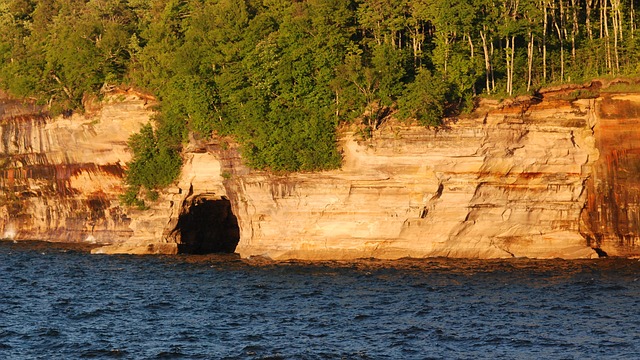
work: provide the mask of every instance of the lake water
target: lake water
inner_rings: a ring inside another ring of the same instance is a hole
[[[0,359],[337,359],[640,359],[640,263],[636,260],[608,259],[577,261],[538,261],[522,259],[497,261],[448,260],[444,259],[307,263],[291,262],[242,261],[232,256],[178,256],[174,257],[102,256],[60,248],[0,242]]]

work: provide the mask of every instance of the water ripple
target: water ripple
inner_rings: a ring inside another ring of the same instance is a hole
[[[494,261],[430,259],[426,260],[335,262],[330,263],[243,261],[230,256],[172,257],[98,256],[56,248],[45,249],[0,242],[0,290],[0,358],[15,359],[89,358],[98,359],[370,359],[599,358],[640,359],[640,262],[632,260],[544,261],[521,259]]]

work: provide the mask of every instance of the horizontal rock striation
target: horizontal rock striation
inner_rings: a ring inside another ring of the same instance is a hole
[[[640,177],[640,94],[604,93],[586,100],[569,96],[574,89],[562,89],[533,98],[514,99],[509,104],[486,101],[471,115],[450,121],[438,130],[386,121],[366,140],[350,129],[342,131],[341,147],[344,159],[342,169],[315,173],[276,174],[247,168],[231,140],[218,138],[207,144],[193,140],[185,151],[181,178],[144,211],[120,207],[118,200],[125,163],[131,157],[126,148],[126,138],[148,120],[151,113],[142,97],[127,93],[118,102],[106,102],[93,117],[50,118],[6,101],[1,107],[2,201],[0,205],[0,229],[6,237],[60,241],[98,241],[107,244],[94,252],[135,254],[220,251],[235,251],[243,257],[262,256],[275,259],[341,260],[369,257],[387,259],[442,256],[480,258],[532,257],[537,258],[591,258],[600,255],[638,256]]]
[[[131,219],[126,209],[120,206],[118,198],[123,191],[122,181],[125,163],[131,158],[126,143],[129,136],[147,122],[151,113],[146,107],[146,99],[133,93],[122,93],[108,97],[96,113],[89,115],[70,114],[66,117],[51,118],[41,112],[37,106],[22,104],[6,98],[0,101],[0,237],[12,239],[42,239],[51,241],[112,243],[126,241],[132,236]]]
[[[480,109],[474,118],[462,119],[441,129],[431,129],[390,124],[381,127],[370,140],[360,140],[352,133],[346,134],[343,144],[344,166],[339,170],[320,173],[279,176],[247,171],[238,160],[226,169],[232,174],[227,187],[240,223],[241,240],[237,250],[244,257],[261,255],[277,259],[348,259],[362,257],[385,258],[445,256],[483,258],[526,257],[547,258],[553,257],[578,258],[593,257],[595,253],[580,231],[580,216],[587,197],[585,185],[598,154],[592,129],[594,99],[536,104],[525,108],[518,106],[502,109]]]

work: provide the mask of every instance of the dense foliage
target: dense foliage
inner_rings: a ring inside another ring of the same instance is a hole
[[[640,65],[638,22],[634,0],[158,0],[0,0],[0,86],[17,96],[36,98],[56,112],[82,109],[83,99],[113,85],[134,86],[156,94],[161,104],[154,129],[146,128],[130,140],[135,153],[127,179],[133,190],[163,186],[178,174],[180,145],[191,131],[207,137],[214,132],[235,137],[243,146],[244,157],[254,167],[279,171],[316,170],[338,167],[341,158],[335,147],[338,124],[356,121],[367,130],[376,129],[388,114],[397,110],[398,117],[415,119],[425,125],[437,125],[445,113],[470,106],[472,97],[480,93],[506,95],[533,91],[545,84],[577,81],[597,76],[637,73]]]

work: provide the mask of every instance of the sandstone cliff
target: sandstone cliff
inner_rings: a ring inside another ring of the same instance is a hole
[[[0,215],[0,230],[16,239],[43,238],[51,240],[81,241],[90,238],[107,244],[96,252],[155,253],[235,251],[244,257],[264,256],[276,259],[350,259],[364,257],[386,258],[441,256],[490,258],[511,257],[537,257],[590,258],[599,254],[638,256],[640,175],[640,94],[604,93],[590,99],[573,99],[571,88],[501,104],[486,102],[472,115],[450,122],[443,129],[428,129],[389,122],[381,126],[368,141],[360,138],[352,131],[344,130],[341,142],[345,166],[335,171],[281,175],[251,170],[244,166],[233,143],[220,139],[206,144],[193,142],[185,152],[185,163],[180,180],[146,211],[123,209],[117,202],[122,166],[128,158],[124,141],[149,115],[140,98],[127,97],[124,102],[106,104],[95,118],[51,119],[40,116],[3,115],[3,153],[8,160],[4,167],[2,186],[8,200]],[[50,171],[45,176],[31,169],[37,163]]]
[[[553,257],[576,258],[596,255],[580,232],[580,216],[587,197],[585,183],[598,156],[594,143],[594,99],[571,102],[557,101],[530,106],[480,110],[479,116],[450,123],[444,130],[388,125],[378,130],[371,141],[357,141],[351,133],[344,140],[345,165],[341,170],[317,174],[301,174],[279,177],[242,171],[233,176],[227,187],[240,223],[241,238],[237,251],[244,256],[263,254],[275,258],[298,258],[313,259],[366,257],[387,258],[440,256],[488,258],[522,256],[544,258]]]
[[[610,255],[627,256],[639,256],[640,250],[640,95],[621,93],[602,97],[595,103],[596,107],[595,112],[596,120],[594,128],[595,144],[601,156],[595,163],[586,184],[587,201],[582,216],[581,231],[591,244],[596,244]]]
[[[149,120],[150,112],[146,105],[147,99],[132,93],[121,93],[107,98],[96,113],[89,115],[72,115],[53,119],[41,113],[37,106],[24,104],[4,98],[0,99],[0,167],[2,174],[0,181],[0,236],[10,239],[43,239],[52,241],[113,243],[127,240],[134,234],[130,226],[131,219],[126,210],[119,205],[118,197],[123,191],[122,180],[123,168],[130,157],[126,144],[129,135]]]

